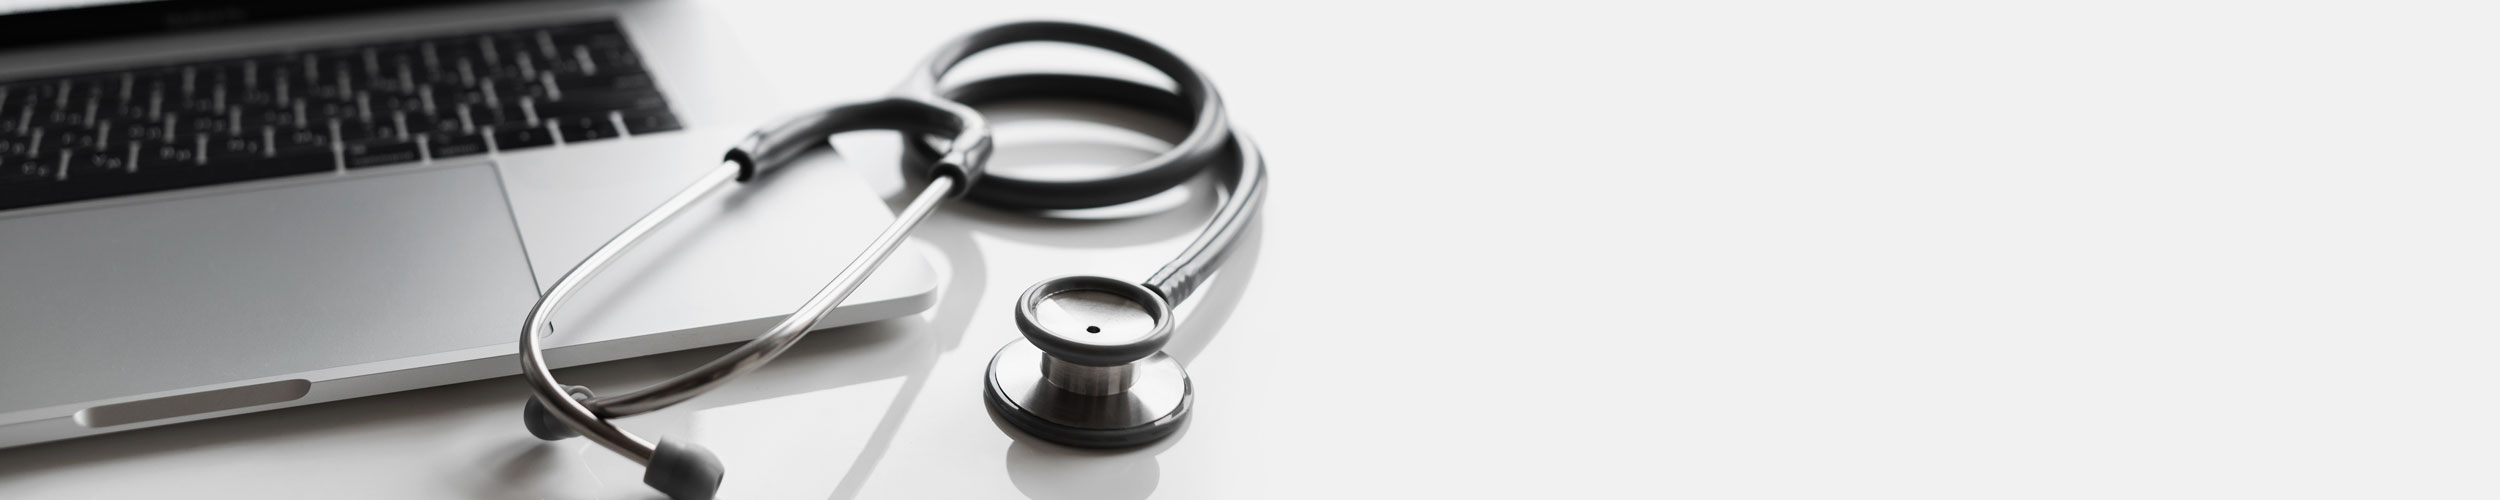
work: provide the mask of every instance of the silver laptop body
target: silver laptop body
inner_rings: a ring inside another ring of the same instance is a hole
[[[10,82],[0,108],[62,126],[30,145],[31,125],[0,134],[1,155],[11,152],[0,192],[76,198],[0,209],[0,448],[514,374],[514,337],[537,293],[623,226],[720,160],[722,150],[752,127],[788,111],[760,93],[732,38],[693,1],[615,2],[521,2],[447,5],[1,51],[0,80]],[[788,170],[772,182],[713,197],[622,260],[555,321],[549,360],[567,366],[745,340],[799,305],[893,217],[853,170],[830,159]],[[928,307],[937,280],[928,263],[908,247],[825,322],[851,324],[912,314]],[[170,169],[192,184],[162,190],[93,183],[119,195],[49,194],[36,184],[157,175]],[[337,151],[293,156],[295,171],[239,180],[199,181],[230,173],[236,155],[300,153],[325,141]],[[246,71],[230,63],[178,76],[186,62],[252,59]],[[493,119],[477,89],[496,87]],[[280,77],[294,83],[281,101],[270,87]],[[118,70],[147,68],[125,85]],[[467,123],[454,123],[463,100],[470,104]],[[44,78],[85,74],[65,86]],[[167,112],[165,100],[192,113]]]

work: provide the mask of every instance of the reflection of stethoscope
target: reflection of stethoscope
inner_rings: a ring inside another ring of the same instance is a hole
[[[731,150],[722,165],[646,214],[563,276],[531,309],[519,342],[524,378],[535,395],[525,408],[525,423],[542,440],[585,436],[646,466],[645,483],[680,500],[713,497],[725,471],[716,456],[698,446],[680,441],[649,442],[616,426],[610,419],[647,413],[691,399],[762,365],[788,348],[861,284],[946,197],[965,196],[978,203],[1015,210],[1080,209],[1122,204],[1163,192],[1212,167],[1230,191],[1208,225],[1182,253],[1141,284],[1094,276],[1067,276],[1038,283],[1023,293],[1014,314],[1024,338],[999,349],[988,369],[985,400],[994,413],[1032,436],[1074,447],[1120,447],[1146,443],[1171,435],[1188,416],[1193,392],[1183,367],[1161,349],[1173,333],[1173,305],[1184,301],[1211,275],[1244,230],[1264,196],[1264,164],[1254,145],[1230,129],[1220,98],[1208,80],[1167,50],[1125,33],[1081,24],[1029,22],[985,28],[943,46],[889,98],[832,107],[759,130]],[[539,342],[554,311],[579,287],[659,225],[730,180],[749,181],[794,159],[836,133],[876,129],[903,131],[910,161],[929,163],[929,182],[874,241],[824,288],[772,330],[691,372],[624,394],[597,398],[586,387],[561,385],[547,369]],[[1125,107],[1193,124],[1191,133],[1161,155],[1116,175],[1086,180],[1041,180],[982,174],[992,147],[986,122],[971,106],[1026,99],[1080,100]],[[1121,53],[1156,68],[1176,82],[1172,91],[1118,79],[1064,74],[1019,74],[982,79],[940,92],[937,83],[954,65],[979,52],[1005,44],[1047,41],[1074,43]],[[942,154],[928,136],[946,137]]]

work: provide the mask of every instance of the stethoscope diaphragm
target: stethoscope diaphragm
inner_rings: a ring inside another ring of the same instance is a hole
[[[1132,446],[1158,440],[1177,431],[1188,416],[1194,394],[1185,369],[1161,348],[1171,336],[1172,310],[1157,292],[1135,284],[1103,277],[1071,276],[1039,282],[1024,293],[1016,308],[1017,325],[1024,338],[1009,343],[993,355],[985,381],[986,403],[1005,421],[1033,436],[1068,446],[1103,448]]]

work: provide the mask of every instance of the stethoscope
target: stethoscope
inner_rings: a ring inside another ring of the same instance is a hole
[[[1095,276],[1060,277],[1035,284],[1023,293],[1014,314],[1023,337],[1001,348],[990,361],[985,386],[987,406],[1003,420],[1034,437],[1070,446],[1100,448],[1134,446],[1170,436],[1188,418],[1193,396],[1189,377],[1177,361],[1160,350],[1173,334],[1174,309],[1213,273],[1258,209],[1265,180],[1263,160],[1249,140],[1231,131],[1220,99],[1209,81],[1174,54],[1145,40],[1114,30],[1072,23],[1028,22],[985,28],[944,45],[886,99],[833,106],[756,131],[730,150],[722,164],[633,223],[560,278],[529,312],[519,343],[524,378],[534,392],[523,417],[531,434],[550,441],[582,435],[645,466],[644,483],[679,500],[712,498],[725,472],[711,452],[681,440],[648,441],[616,426],[612,419],[648,413],[691,399],[761,366],[788,348],[860,285],[943,200],[956,197],[1011,210],[1082,209],[1122,204],[1161,193],[1214,166],[1229,193],[1205,229],[1177,256],[1141,284]],[[584,387],[561,385],[549,371],[539,342],[555,310],[608,264],[688,206],[731,181],[752,182],[842,132],[892,129],[905,133],[907,163],[929,163],[928,182],[866,249],[796,311],[763,335],[688,373],[624,394],[600,397]],[[1161,155],[1113,175],[1085,180],[1042,180],[983,174],[992,146],[987,123],[972,106],[1004,101],[1038,99],[1087,101],[1123,107],[1194,124],[1190,134]],[[1066,74],[1021,74],[986,78],[940,92],[938,82],[956,64],[981,51],[1007,44],[1040,41],[1064,42],[1109,50],[1145,62],[1175,81],[1172,91],[1118,79]],[[942,153],[932,137],[946,137]]]

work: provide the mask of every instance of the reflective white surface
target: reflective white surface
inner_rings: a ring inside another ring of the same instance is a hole
[[[1177,48],[1221,84],[1238,123],[1268,147],[1275,187],[1259,229],[1184,319],[1169,348],[1197,380],[1196,418],[1172,441],[1123,453],[1085,452],[1019,441],[980,408],[982,363],[1011,337],[1014,294],[1039,279],[1078,272],[1140,278],[1183,244],[1210,209],[1203,183],[1145,215],[1058,222],[955,206],[919,233],[948,276],[938,306],[924,316],[815,334],[767,368],[688,405],[625,422],[640,431],[702,440],[730,465],[724,498],[1005,498],[1066,499],[1339,497],[1952,498],[2486,498],[2498,496],[2500,381],[2500,230],[2500,73],[2489,7],[2424,3],[2128,2],[2038,6],[1985,3],[1748,3],[1631,7],[1539,2],[1494,5],[826,2],[728,2],[778,95],[795,105],[880,94],[939,40],[994,21],[1044,16],[1108,23]],[[0,497],[650,498],[628,463],[580,440],[540,445],[519,428],[520,384],[508,378],[0,452]],[[1000,132],[1002,163],[1143,159],[1135,146]],[[719,353],[707,350],[565,370],[564,379],[600,388],[648,383]],[[890,137],[844,139],[850,167],[895,194]],[[999,59],[992,68],[1057,66]]]

